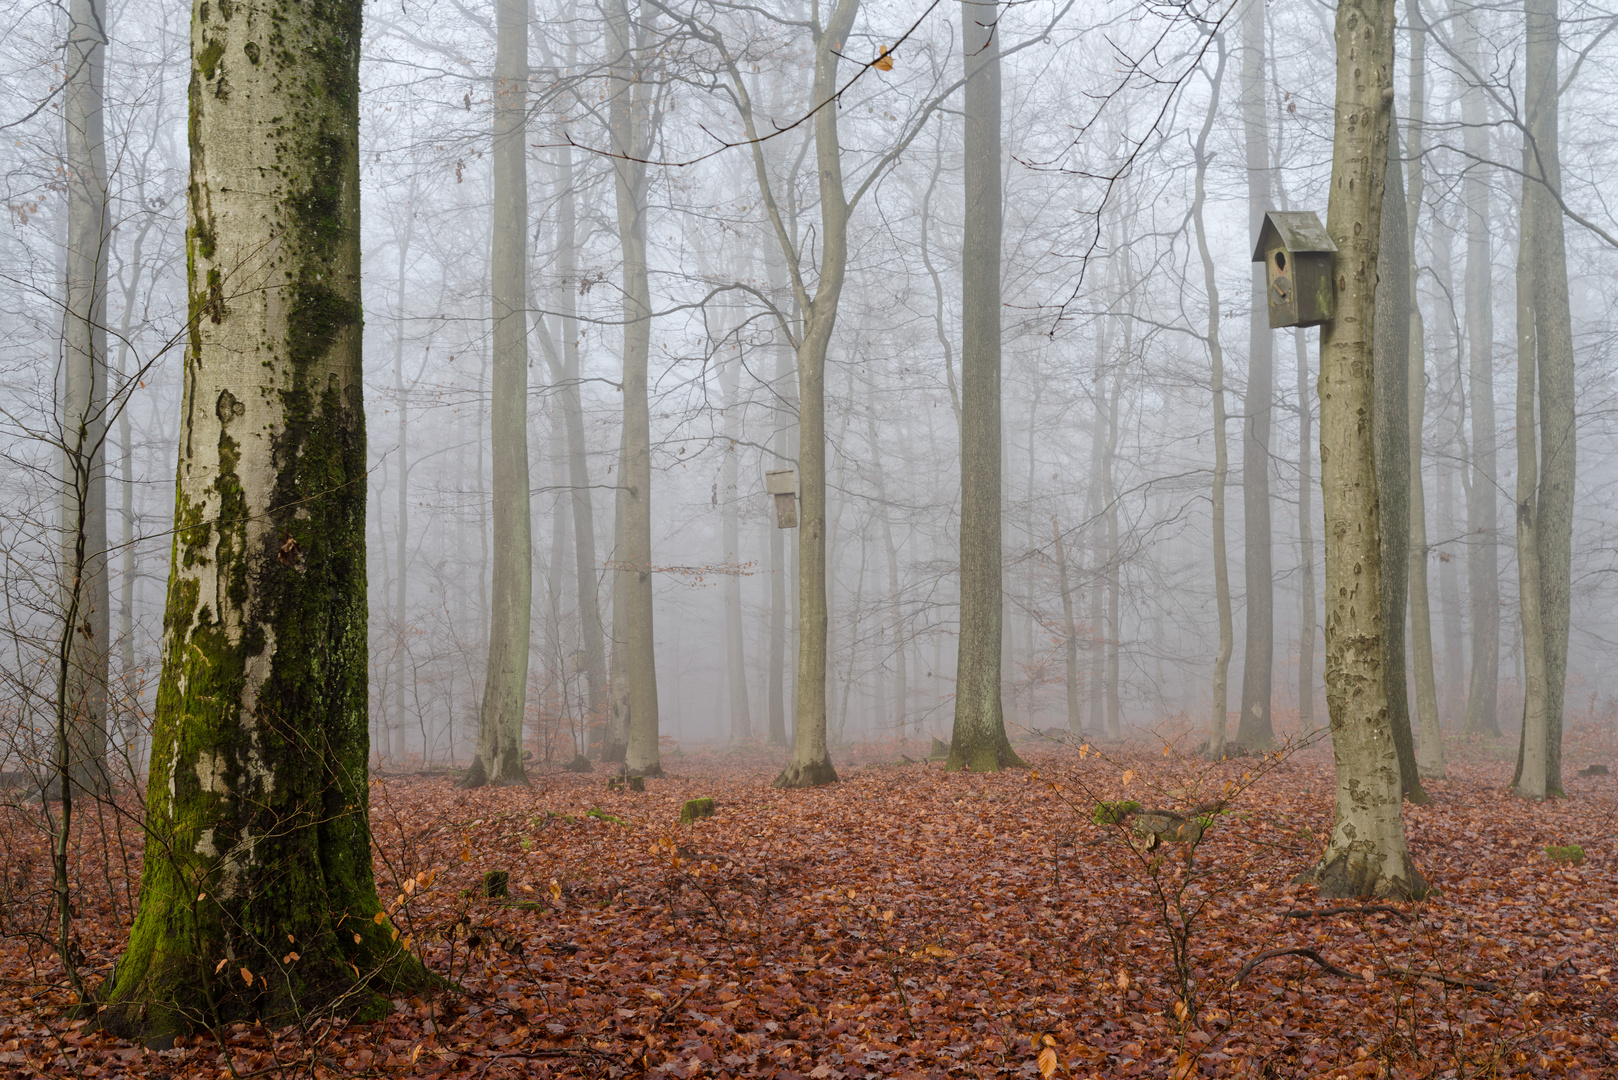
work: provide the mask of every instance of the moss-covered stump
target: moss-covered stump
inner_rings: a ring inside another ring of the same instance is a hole
[[[690,824],[700,819],[713,816],[716,812],[716,805],[714,799],[705,797],[688,800],[684,803],[680,817],[681,824]]]
[[[1100,801],[1092,812],[1092,823],[1099,825],[1115,825],[1123,823],[1128,817],[1141,809],[1141,804],[1134,800]]]
[[[582,754],[576,754],[572,761],[564,766],[564,771],[575,773],[589,773],[593,771],[593,764],[589,758]]]
[[[495,899],[505,898],[509,896],[509,872],[504,870],[490,870],[485,873],[482,880],[481,894],[484,898]]]

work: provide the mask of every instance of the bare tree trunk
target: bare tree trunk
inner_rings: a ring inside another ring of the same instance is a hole
[[[1233,624],[1228,565],[1226,526],[1226,485],[1228,470],[1224,392],[1224,362],[1220,332],[1220,304],[1214,260],[1208,244],[1204,219],[1207,142],[1217,112],[1226,60],[1223,37],[1216,41],[1218,65],[1211,79],[1210,103],[1194,147],[1196,166],[1195,191],[1192,214],[1203,271],[1208,311],[1206,341],[1210,358],[1214,461],[1211,497],[1211,520],[1218,631],[1218,643],[1212,682],[1212,719],[1207,753],[1214,762],[1224,758],[1228,720],[1228,674],[1233,645]],[[1244,110],[1248,72],[1244,58]],[[1252,7],[1259,12],[1262,33],[1262,4],[1256,3]]]
[[[391,673],[394,693],[394,707],[387,723],[386,741],[389,758],[396,763],[403,757],[403,732],[407,698],[407,681],[410,677],[409,647],[407,621],[410,446],[408,439],[408,399],[404,374],[405,290],[414,219],[413,215],[407,215],[404,234],[396,238],[396,267],[397,299],[394,342],[394,376],[398,424],[397,469],[399,473],[395,541],[395,564],[394,644]]]
[[[1312,489],[1312,412],[1308,390],[1309,370],[1305,331],[1294,330],[1300,433],[1298,496],[1300,566],[1301,614],[1298,689],[1300,738],[1308,736],[1315,728],[1313,709],[1315,700],[1314,661],[1317,626],[1315,560],[1313,533]]]
[[[1065,544],[1056,516],[1051,517],[1053,545],[1057,568],[1064,619],[1064,676],[1068,731],[1076,737],[1082,736],[1083,732],[1079,700],[1080,680],[1077,651],[1077,631],[1065,549]]]
[[[63,110],[68,212],[63,338],[62,424],[63,460],[61,581],[62,629],[61,676],[58,687],[58,766],[78,791],[102,791],[107,785],[107,704],[109,655],[111,647],[105,448],[107,433],[107,270],[111,231],[103,110],[105,13],[100,0],[70,0]]]
[[[191,166],[188,189],[189,295],[197,300],[185,354],[172,570],[144,825],[147,838],[138,912],[115,976],[100,993],[98,1025],[149,1041],[254,1017],[305,1015],[333,1004],[350,1015],[387,1008],[388,996],[424,987],[428,976],[411,954],[398,948],[374,884],[368,819],[365,522],[367,496],[361,331],[358,110],[361,3],[331,0],[316,6],[195,8],[191,28]],[[223,956],[256,979],[215,977]],[[301,955],[287,958],[289,936]]]
[[[647,103],[627,0],[609,0],[606,10],[612,92],[609,108],[617,216],[623,264],[623,336],[624,468],[619,480],[624,524],[624,545],[616,554],[619,575],[625,576],[618,599],[624,604],[624,656],[630,704],[625,768],[630,775],[662,776],[658,739],[660,732],[654,644],[650,435],[648,387],[651,317],[646,241],[646,168],[643,151],[647,137]]]
[[[528,337],[526,139],[528,8],[524,0],[496,0],[497,42],[494,103],[493,172],[494,177],[492,279],[493,306],[491,427],[493,527],[493,577],[488,660],[476,753],[461,786],[528,784],[521,758],[530,651],[533,555],[527,429],[527,347]]]
[[[577,202],[571,146],[565,144],[558,148],[557,269],[560,280],[556,299],[560,315],[562,374],[559,388],[566,434],[568,478],[571,489],[575,571],[586,686],[585,714],[587,726],[604,722],[606,683],[605,656],[596,554],[595,519],[581,399],[579,343],[580,333],[576,312],[579,284],[577,226]]]
[[[1438,528],[1446,541],[1461,534],[1456,514],[1454,486],[1458,477],[1466,488],[1471,465],[1467,434],[1464,337],[1461,327],[1453,270],[1453,228],[1443,214],[1434,213],[1432,234],[1433,264],[1441,295],[1449,299],[1444,316],[1435,320],[1436,355],[1453,359],[1453,387],[1447,395],[1455,410],[1446,419],[1447,434],[1455,449],[1451,459],[1441,461],[1438,473]],[[1465,715],[1467,682],[1461,593],[1457,561],[1449,551],[1439,551],[1439,587],[1443,645],[1443,678],[1442,715],[1455,722]]]
[[[1409,707],[1406,656],[1406,622],[1410,525],[1410,429],[1409,375],[1411,362],[1409,245],[1403,177],[1398,155],[1397,130],[1389,105],[1389,148],[1386,161],[1375,307],[1374,371],[1376,464],[1380,525],[1383,666],[1389,719],[1398,756],[1403,795],[1418,805],[1429,801],[1419,781]]]
[[[626,600],[629,575],[616,568],[611,578],[613,589],[608,721],[602,756],[604,762],[624,762],[629,740],[632,703],[630,695],[631,677],[627,670],[628,604]],[[627,494],[625,490],[627,429],[621,427],[619,452],[613,471],[618,479],[615,495],[614,541],[610,563],[616,567],[626,548]]]
[[[1107,412],[1107,431],[1102,458],[1102,496],[1105,507],[1107,544],[1106,579],[1106,734],[1113,739],[1121,739],[1121,559],[1119,511],[1115,472],[1119,430],[1119,408],[1124,375],[1132,354],[1133,319],[1124,322],[1122,354],[1114,371]]]
[[[1547,724],[1545,631],[1541,584],[1540,542],[1536,509],[1538,472],[1535,404],[1536,342],[1531,230],[1537,227],[1540,207],[1532,189],[1535,183],[1532,174],[1525,176],[1520,221],[1517,272],[1517,323],[1518,365],[1516,411],[1517,456],[1516,509],[1517,554],[1524,679],[1522,725],[1518,762],[1512,790],[1519,796],[1539,801],[1545,798]]]
[[[1529,797],[1562,796],[1561,750],[1571,593],[1571,546],[1576,446],[1573,348],[1563,225],[1560,206],[1559,113],[1559,13],[1557,0],[1526,0],[1527,34],[1523,214],[1517,290],[1529,292],[1533,325],[1528,335],[1519,327],[1519,367],[1528,366],[1529,375],[1519,371],[1518,406],[1519,477],[1518,482],[1519,577],[1529,573],[1523,555],[1532,546],[1538,590],[1523,587],[1522,614],[1529,689],[1533,687],[1535,647],[1542,653],[1543,721],[1535,717],[1527,701],[1514,790]],[[1534,416],[1524,413],[1524,383],[1531,403],[1533,372],[1536,367],[1539,387],[1539,472],[1536,492],[1527,490],[1521,445],[1534,430]],[[1527,595],[1537,591],[1541,628],[1531,632]],[[1525,515],[1531,522],[1529,544],[1523,541]],[[1519,319],[1529,313],[1519,298]]]
[[[1246,620],[1242,699],[1237,741],[1247,749],[1266,749],[1275,743],[1272,715],[1274,630],[1274,600],[1269,472],[1269,447],[1274,394],[1273,333],[1268,324],[1267,282],[1263,265],[1253,264],[1250,324],[1250,352],[1242,447]],[[1243,58],[1241,76],[1250,234],[1255,243],[1265,213],[1271,209],[1271,180],[1265,100],[1264,52],[1266,4],[1260,0],[1251,0],[1242,19]]]
[[[1465,281],[1473,455],[1472,474],[1467,490],[1468,530],[1468,579],[1472,648],[1470,685],[1463,733],[1498,737],[1499,624],[1498,513],[1496,454],[1497,435],[1494,398],[1491,221],[1488,168],[1490,151],[1484,89],[1468,84],[1463,93],[1461,107],[1464,151],[1469,163],[1461,186],[1467,214],[1467,245]],[[1456,41],[1461,61],[1480,71],[1478,38],[1473,11],[1452,3],[1457,23]]]
[[[1427,384],[1425,330],[1419,299],[1418,227],[1424,191],[1426,99],[1425,50],[1426,28],[1419,0],[1407,0],[1410,43],[1410,115],[1408,125],[1409,184],[1406,208],[1406,225],[1408,234],[1409,362],[1407,379],[1409,400],[1409,536],[1408,569],[1411,648],[1416,695],[1417,735],[1415,759],[1419,776],[1443,777],[1444,763],[1438,714],[1428,582],[1428,558],[1425,495],[1422,467]]]
[[[1338,52],[1333,160],[1327,228],[1338,249],[1332,259],[1338,294],[1335,318],[1322,326],[1320,375],[1322,488],[1326,522],[1326,683],[1337,778],[1335,821],[1320,863],[1306,875],[1328,896],[1421,895],[1426,887],[1409,856],[1404,837],[1398,757],[1389,721],[1380,599],[1382,576],[1375,438],[1363,417],[1374,412],[1374,313],[1392,94],[1394,13],[1392,0],[1344,0],[1337,9],[1336,36]]]
[[[732,741],[745,742],[752,738],[751,715],[747,692],[742,619],[740,563],[740,537],[737,446],[742,432],[742,414],[739,396],[741,360],[738,356],[720,368],[719,375],[722,390],[725,437],[721,484],[721,528],[725,562],[735,565],[735,571],[725,574],[723,587],[731,736]]]
[[[964,67],[965,208],[962,257],[961,423],[960,628],[955,709],[948,769],[987,772],[1024,764],[1012,749],[1005,733],[1002,693],[1003,608],[1001,372],[1001,245],[1003,218],[1001,134],[1001,90],[998,0],[961,0]]]

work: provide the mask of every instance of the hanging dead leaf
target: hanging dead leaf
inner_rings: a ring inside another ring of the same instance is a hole
[[[887,47],[882,47],[880,57],[873,62],[872,66],[878,70],[883,71],[891,71],[894,67],[894,62]]]

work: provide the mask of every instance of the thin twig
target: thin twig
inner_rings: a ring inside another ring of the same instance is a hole
[[[1311,960],[1325,970],[1344,978],[1361,979],[1359,974],[1337,966],[1327,961],[1313,949],[1306,947],[1289,947],[1264,951],[1249,960],[1239,969],[1234,981],[1238,985],[1244,981],[1249,973],[1261,963],[1268,959],[1288,955],[1302,956]]]
[[[1414,914],[1389,905],[1372,904],[1360,906],[1338,906],[1319,910],[1303,909],[1288,910],[1283,917],[1283,921],[1288,918],[1323,917],[1341,914],[1366,914],[1381,913],[1390,914],[1409,922],[1414,921]]]

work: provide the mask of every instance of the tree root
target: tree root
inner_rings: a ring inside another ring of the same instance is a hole
[[[1390,914],[1409,922],[1416,920],[1414,914],[1389,905],[1371,904],[1359,906],[1337,906],[1318,910],[1304,909],[1295,909],[1287,911],[1283,916],[1283,921],[1288,918],[1323,917],[1341,914]]]
[[[1335,965],[1324,959],[1316,950],[1306,947],[1287,947],[1264,951],[1245,962],[1239,970],[1232,985],[1240,985],[1257,966],[1266,960],[1280,956],[1293,955],[1305,957],[1323,969],[1342,978],[1362,980],[1364,975]],[[1476,980],[1429,971],[1422,971],[1390,966],[1374,973],[1380,976],[1400,976],[1408,978],[1428,979],[1448,985],[1468,988],[1486,992],[1496,992],[1502,989],[1500,985],[1482,980]]]

